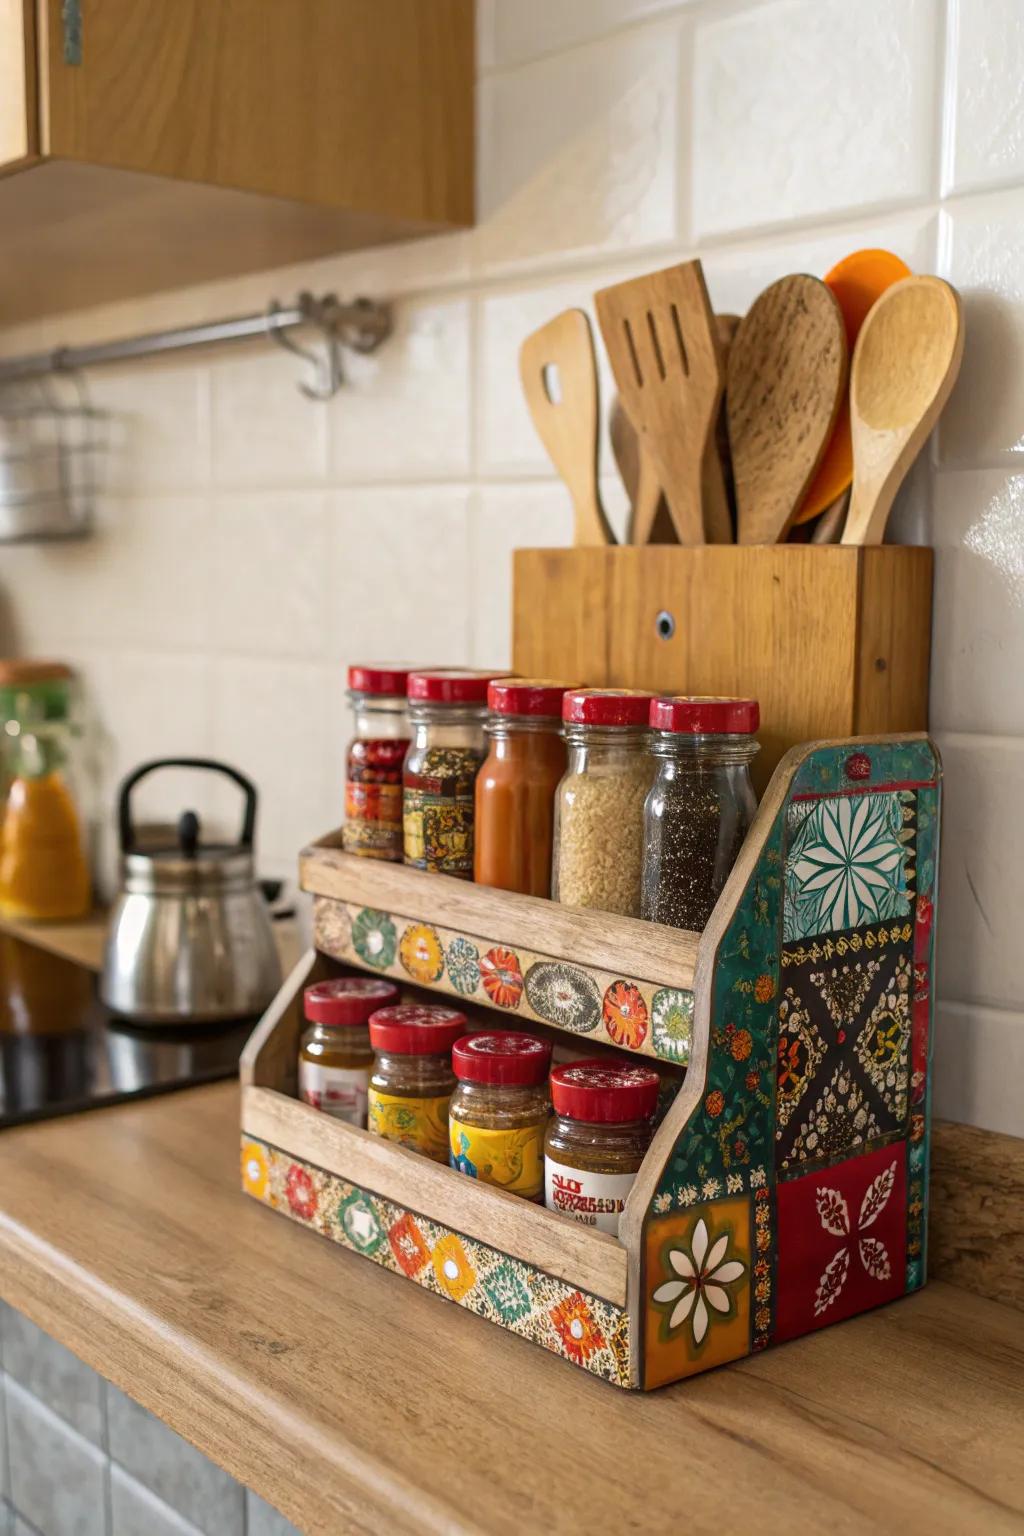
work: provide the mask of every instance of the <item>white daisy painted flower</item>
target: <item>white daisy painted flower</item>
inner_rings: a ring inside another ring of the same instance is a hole
[[[671,1247],[668,1252],[668,1261],[675,1277],[664,1282],[653,1291],[652,1300],[660,1305],[673,1305],[667,1324],[671,1332],[689,1322],[694,1344],[698,1346],[704,1341],[713,1313],[728,1314],[733,1301],[727,1289],[742,1277],[746,1268],[740,1260],[727,1258],[731,1234],[725,1233],[718,1237],[709,1249],[709,1233],[702,1217],[695,1226],[689,1251],[682,1247]]]

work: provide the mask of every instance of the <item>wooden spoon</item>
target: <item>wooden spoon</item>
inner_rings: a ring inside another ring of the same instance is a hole
[[[854,471],[852,495],[842,540],[844,544],[881,544],[894,497],[938,417],[954,385],[962,359],[964,336],[961,303],[954,287],[933,276],[911,276],[889,287],[871,309],[858,338],[851,371],[850,400]]]
[[[592,331],[588,316],[580,309],[570,309],[560,314],[526,338],[520,348],[519,363],[522,385],[535,427],[555,467],[570,491],[574,509],[574,544],[598,546],[616,542],[601,503],[598,484],[598,451],[599,405],[597,368]]]
[[[739,325],[730,353],[727,382],[727,414],[738,515],[737,542],[744,544],[775,543],[784,539],[826,448],[839,411],[847,379],[847,350],[841,312],[833,295],[819,279],[803,274],[785,277],[764,290]]]
[[[681,544],[702,544],[705,540],[701,485],[704,454],[721,398],[723,375],[715,326],[700,263],[693,261],[611,287],[595,294],[598,317],[622,403],[654,461]]]
[[[631,505],[627,542],[632,544],[677,543],[674,528],[651,457],[644,448],[617,395],[613,402],[609,425],[609,434],[614,457]]]
[[[709,438],[702,470],[702,486],[705,532],[708,543],[730,543],[734,541],[732,505],[732,477],[725,398],[723,393],[713,432]],[[716,330],[723,370],[723,378],[727,375],[728,359],[740,320],[739,316],[727,313],[715,316]]]

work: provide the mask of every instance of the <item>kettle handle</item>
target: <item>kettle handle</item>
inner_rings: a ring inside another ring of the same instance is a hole
[[[166,768],[187,768],[214,771],[230,777],[241,789],[246,798],[240,841],[242,847],[251,848],[253,842],[258,792],[252,781],[235,768],[215,760],[200,758],[168,758],[151,760],[139,766],[123,780],[119,791],[118,814],[121,848],[123,853],[129,853],[134,845],[134,829],[131,816],[130,800],[131,792],[140,780],[156,770]]]

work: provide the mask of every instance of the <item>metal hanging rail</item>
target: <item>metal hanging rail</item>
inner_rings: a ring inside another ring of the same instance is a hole
[[[199,346],[266,335],[316,367],[316,382],[299,386],[309,398],[326,400],[335,394],[343,381],[340,350],[343,346],[363,354],[372,352],[387,338],[393,325],[388,307],[362,297],[344,305],[332,293],[319,298],[303,292],[293,306],[284,309],[273,301],[265,313],[158,332],[90,346],[62,348],[0,360],[0,386],[105,363],[169,352]],[[325,346],[323,357],[300,345],[288,333],[303,326],[319,329]]]

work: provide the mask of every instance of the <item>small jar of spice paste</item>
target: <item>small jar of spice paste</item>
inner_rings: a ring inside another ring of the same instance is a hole
[[[651,1142],[659,1092],[659,1075],[645,1066],[588,1059],[556,1067],[551,1073],[550,1086],[554,1114],[545,1137],[545,1206],[617,1237],[623,1205]]]
[[[402,771],[410,735],[406,704],[407,668],[361,665],[348,668],[349,699],[354,715],[354,733],[348,748],[346,764],[344,850],[362,856],[398,862],[402,861]]]
[[[298,1066],[299,1099],[332,1116],[363,1128],[366,1124],[368,1087],[373,1059],[367,1024],[373,1012],[398,1001],[398,988],[386,980],[369,977],[353,977],[317,982],[304,989],[304,1013],[309,1026],[301,1037]]]
[[[653,765],[647,750],[651,694],[639,690],[574,690],[565,694],[562,711],[568,750],[568,767],[556,795],[552,899],[574,907],[590,908],[639,917],[643,834],[643,806],[653,778]]]
[[[542,1199],[544,1134],[549,1116],[547,1081],[552,1046],[533,1035],[508,1031],[495,1031],[463,1036],[452,1048],[452,1066],[459,1082],[449,1106],[450,1163],[458,1171],[534,1201]]]
[[[487,712],[487,688],[493,674],[451,669],[410,673],[408,680],[408,705],[413,737],[403,771],[404,863],[418,868],[471,880],[474,860],[474,801],[476,777],[485,755],[484,724]]]
[[[443,1164],[449,1161],[448,1109],[456,1081],[451,1066],[451,1047],[467,1030],[467,1019],[460,1011],[442,1006],[402,1004],[377,1010],[369,1019],[369,1037],[375,1056],[368,1094],[368,1130]]]
[[[651,921],[699,932],[704,929],[743,842],[757,806],[749,766],[760,747],[755,737],[759,724],[759,706],[755,700],[675,697],[655,700],[651,705],[652,751],[658,762],[658,773],[645,805],[641,917]]]
[[[476,780],[474,877],[477,883],[544,898],[550,895],[555,791],[566,769],[566,750],[562,734],[561,712],[565,686],[554,682],[508,678],[491,681],[488,691],[489,716],[486,728],[491,748]]]

